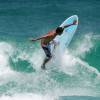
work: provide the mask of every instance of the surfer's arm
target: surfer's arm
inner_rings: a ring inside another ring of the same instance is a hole
[[[41,38],[31,38],[30,41],[36,41],[42,39],[44,37],[39,37]]]
[[[32,38],[29,40],[33,41],[42,40],[40,39],[46,38],[52,35],[50,34],[48,34],[41,37],[37,38]]]
[[[31,38],[28,40],[32,41],[36,41],[41,39],[39,38]]]
[[[69,24],[62,27],[62,28],[66,28],[73,25],[76,25],[77,21],[76,20],[71,24]]]

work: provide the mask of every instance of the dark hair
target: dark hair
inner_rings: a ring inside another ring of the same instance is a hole
[[[56,29],[56,33],[62,33],[64,29],[61,27],[57,27]]]

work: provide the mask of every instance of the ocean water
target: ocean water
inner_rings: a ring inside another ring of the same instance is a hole
[[[100,0],[71,0],[73,1],[67,0],[0,0],[0,100],[99,100],[100,92],[100,24],[99,26],[100,18]],[[73,39],[70,44],[66,49],[62,56],[55,60],[48,63],[46,72],[40,69],[41,65],[45,56],[43,51],[40,46],[40,42],[38,41],[33,43],[29,41],[29,38],[32,37],[36,38],[55,28],[60,25],[63,21],[71,15],[78,15],[79,19],[79,25],[75,35],[74,35]]]

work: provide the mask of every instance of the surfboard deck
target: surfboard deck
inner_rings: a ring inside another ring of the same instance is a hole
[[[76,15],[74,15],[70,17],[65,20],[60,26],[60,27],[64,27],[63,26],[71,24],[76,20],[77,22],[75,25],[71,25],[71,26],[65,28],[62,35],[58,36],[56,36],[54,40],[59,42],[59,47],[58,45],[59,49],[64,50],[67,46],[68,48],[68,46],[70,43],[76,31],[78,25],[78,16]]]

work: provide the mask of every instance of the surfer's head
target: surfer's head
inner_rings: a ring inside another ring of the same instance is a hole
[[[57,27],[56,29],[56,33],[59,35],[61,35],[64,29],[61,27]]]

